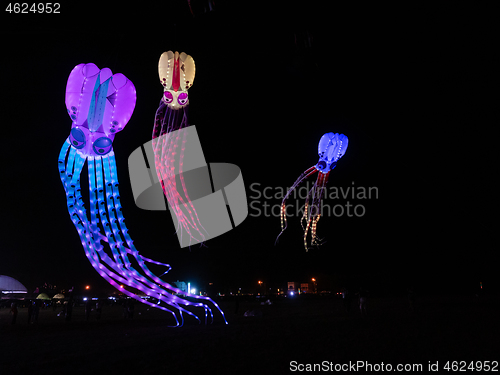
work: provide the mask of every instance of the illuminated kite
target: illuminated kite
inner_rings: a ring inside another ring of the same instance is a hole
[[[286,201],[289,196],[299,184],[314,173],[319,172],[317,179],[310,191],[308,192],[304,208],[304,212],[301,220],[301,224],[304,231],[304,244],[306,251],[311,247],[319,245],[320,241],[316,234],[316,227],[321,215],[322,198],[324,193],[324,189],[327,183],[330,171],[334,169],[339,159],[345,154],[348,144],[348,138],[344,134],[334,133],[327,133],[322,136],[319,142],[318,148],[319,160],[317,164],[304,171],[288,191],[282,202],[280,211],[281,219],[281,226],[282,230],[278,236],[277,240],[287,227],[286,208]],[[309,246],[307,241],[309,230],[311,238]]]
[[[171,266],[141,256],[135,247],[129,235],[122,212],[118,187],[117,169],[112,144],[115,135],[125,127],[133,112],[136,101],[136,92],[133,83],[120,73],[113,75],[109,68],[100,69],[95,65],[90,63],[77,65],[70,74],[66,89],[66,107],[73,122],[69,136],[63,144],[58,160],[60,177],[66,192],[68,211],[80,237],[86,255],[97,272],[112,285],[123,293],[143,303],[172,313],[178,326],[184,323],[183,313],[193,316],[200,322],[200,318],[184,307],[189,306],[202,307],[205,312],[205,323],[209,312],[213,322],[212,304],[221,314],[227,325],[223,312],[209,297],[192,295],[170,285],[151,273],[146,264],[151,263],[166,267],[168,272]],[[86,211],[81,193],[80,176],[86,160],[88,165],[90,212],[90,220]],[[154,303],[140,297],[138,293],[156,298],[159,303]],[[175,294],[183,294],[194,299],[191,301],[180,297]],[[108,243],[110,250],[106,250],[101,241]]]
[[[183,162],[186,140],[189,124],[188,110],[189,110],[188,90],[193,84],[195,73],[195,64],[192,57],[184,53],[168,51],[163,53],[160,57],[158,69],[160,81],[164,88],[164,92],[155,116],[155,120],[152,137],[156,171],[165,196],[176,217],[181,236],[184,231],[194,243],[204,242],[206,232],[201,224],[187,191],[183,175]],[[179,176],[180,184],[176,181],[176,175]]]

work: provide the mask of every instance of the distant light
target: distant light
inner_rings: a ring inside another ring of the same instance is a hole
[[[312,278],[312,281],[315,282],[317,280],[314,278]]]
[[[11,290],[7,291],[2,291],[3,294],[19,293],[27,293],[27,291],[18,290],[20,291],[18,291],[14,290]]]
[[[83,301],[87,301],[87,297],[85,297],[84,296]]]
[[[88,290],[89,288],[90,290],[90,286],[88,285],[84,288]]]
[[[197,293],[196,292],[196,289],[195,288],[191,288],[191,289],[190,293],[193,294]]]
[[[291,290],[290,295],[293,296],[294,294],[293,290],[292,292]]]

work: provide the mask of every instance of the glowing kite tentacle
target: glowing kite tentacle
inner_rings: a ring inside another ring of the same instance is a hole
[[[171,182],[166,176],[164,168],[165,163],[163,161],[164,155],[161,150],[165,141],[170,137],[167,133],[165,136],[159,139],[157,138],[153,138],[153,146],[155,158],[155,167],[158,174],[158,177],[161,183],[162,188],[171,208],[177,216],[179,214],[174,210],[178,209],[173,204],[173,199],[170,195],[170,189],[167,185]],[[180,219],[177,222],[177,226],[176,231],[180,230],[182,223]],[[159,131],[156,135],[155,133],[154,136],[160,136],[161,132],[161,127]]]
[[[107,239],[114,259],[120,269],[124,270],[130,266],[130,263],[127,258],[123,258],[117,249],[117,243],[111,232],[107,214],[106,209],[106,203],[104,197],[103,191],[104,189],[103,185],[102,164],[102,157],[96,156],[94,160],[95,162],[95,178],[96,182],[97,204],[100,219],[103,230],[104,228],[104,233]]]
[[[313,166],[304,171],[299,177],[288,191],[283,200],[281,206],[280,214],[281,220],[281,227],[282,229],[280,233],[277,237],[275,243],[276,243],[281,235],[287,227],[286,208],[286,201],[289,196],[301,182],[318,171]]]
[[[69,139],[66,139],[61,149],[58,160],[59,174],[65,190],[66,193],[67,191],[67,177],[66,173],[67,169],[65,162],[67,153],[68,153],[68,149],[70,148],[70,144]]]
[[[186,207],[190,215],[192,221],[197,231],[200,235],[202,239],[202,243],[205,239],[205,236],[201,232],[197,226],[199,224],[202,229],[208,234],[206,230],[201,224],[196,211],[189,197],[185,184],[183,173],[183,162],[185,146],[187,135],[187,129],[184,129],[183,134],[183,138],[181,151],[180,158],[179,168],[179,172],[181,183],[186,200],[191,208]],[[196,220],[193,216],[193,212],[196,217]]]
[[[92,264],[95,265],[95,257],[89,241],[87,228],[86,218],[84,209],[79,202],[81,195],[76,193],[79,188],[79,178],[83,164],[81,158],[79,158],[76,151],[75,152],[71,152],[68,161],[66,178],[72,175],[71,180],[64,179],[63,182],[67,195],[68,210],[71,218],[78,232],[87,257],[88,257]]]
[[[314,196],[316,188],[318,183],[322,178],[322,174],[320,173],[317,180],[313,186],[313,187],[309,192],[306,201],[307,204],[309,200],[309,194],[313,193],[312,194],[312,203],[309,209],[308,214],[306,217],[307,218],[307,222],[306,227],[304,231],[303,242],[304,240],[304,246],[306,250],[307,251],[308,251],[307,240],[307,236],[312,220],[314,216],[313,210],[315,209],[314,200]]]
[[[311,213],[311,208],[312,204],[310,204],[310,198],[313,194],[313,192],[316,186],[316,182],[314,183],[312,187],[307,193],[306,200],[305,199],[304,211],[300,222],[303,231],[306,231],[306,228],[310,218]]]
[[[175,181],[175,174],[170,180],[174,182],[170,186],[169,192],[172,197],[171,202],[176,206],[176,210],[181,219],[182,225],[186,232],[190,237],[190,241],[198,239],[193,235],[194,233],[190,230],[192,229],[196,230],[201,236],[201,240],[204,241],[204,236],[197,227],[191,210],[178,191]],[[189,220],[187,213],[192,218]]]
[[[93,235],[98,236],[99,232],[98,225],[97,227],[98,221],[96,214],[97,210],[96,197],[95,199],[96,192],[95,181],[94,158],[92,157],[88,157],[87,161],[89,181],[89,197],[90,203],[91,229]]]
[[[301,224],[302,229],[304,232],[306,228],[305,225],[307,225],[309,208],[309,203],[307,198],[304,207],[304,211],[300,222]],[[305,222],[306,224],[303,223]]]
[[[321,181],[318,185],[319,185],[317,191],[316,197],[317,201],[316,205],[318,213],[313,219],[311,233],[311,246],[319,245],[320,242],[316,234],[316,230],[317,224],[320,219],[322,210],[322,201],[323,195],[328,178],[330,172],[326,172],[328,173],[323,174]]]
[[[93,235],[96,241],[97,249],[103,249],[102,245],[100,244],[100,240],[107,242],[109,242],[108,238],[100,233],[98,225],[100,221],[98,217],[99,211],[99,201],[96,183],[95,158],[90,155],[87,159],[88,164],[89,186],[89,194],[91,209],[91,220],[90,224]]]
[[[67,166],[69,167],[66,171],[67,183],[69,183],[70,182],[73,175],[74,164],[75,162],[76,149],[72,147],[71,147],[68,158]]]
[[[180,228],[182,237],[182,229],[184,229],[191,239],[196,239],[191,232],[191,228],[196,229],[199,231],[194,224],[190,222],[182,208],[189,212],[189,209],[177,190],[175,170],[175,155],[180,151],[182,157],[183,150],[178,151],[179,132],[174,139],[169,132],[163,135],[162,143],[160,164],[156,165],[159,176],[166,183],[161,185],[164,189],[164,192],[170,205],[177,217]],[[182,169],[179,165],[179,173],[181,174]],[[176,113],[177,111],[171,111]]]
[[[322,196],[318,195],[324,180],[324,173],[319,173],[317,180],[312,188],[308,194],[306,201],[306,204],[308,204],[310,194],[312,193],[312,203],[309,210],[307,214],[305,209],[303,219],[305,215],[307,220],[307,224],[305,229],[303,238],[306,251],[308,251],[309,247],[307,243],[307,237],[310,227],[311,229],[311,246],[315,243],[316,224],[319,219],[321,215],[320,214],[318,202],[320,202],[321,197]]]

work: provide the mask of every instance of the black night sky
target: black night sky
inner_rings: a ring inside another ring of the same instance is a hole
[[[493,113],[497,67],[493,68],[494,53],[493,28],[481,10],[357,7],[351,8],[284,2],[272,6],[253,1],[218,3],[215,11],[192,16],[186,1],[162,2],[155,8],[122,2],[119,10],[81,3],[62,6],[59,15],[16,14],[2,22],[1,127],[2,198],[0,236],[0,273],[20,280],[30,290],[46,282],[63,287],[91,284],[108,287],[88,262],[67,211],[65,196],[58,174],[57,157],[72,125],[64,104],[67,77],[75,65],[88,62],[125,74],[137,88],[137,105],[127,127],[114,139],[123,210],[131,236],[142,255],[173,266],[165,281],[190,280],[202,288],[212,281],[220,291],[254,287],[260,279],[272,288],[285,287],[287,281],[305,281],[315,276],[319,288],[329,290],[347,283],[367,285],[375,291],[390,291],[411,286],[439,291],[471,291],[480,284],[498,287],[498,172]],[[247,219],[232,231],[206,242],[206,246],[180,249],[169,213],[143,211],[134,204],[128,172],[129,154],[151,138],[154,116],[163,91],[158,79],[157,64],[162,52],[170,50],[189,53],[196,62],[196,76],[190,95],[191,124],[196,125],[207,162],[231,162],[241,168],[250,207]],[[363,217],[321,217],[317,230],[327,243],[305,253],[299,217],[289,217],[289,226],[276,247],[274,242],[281,229],[277,212],[278,198],[254,199],[266,186],[272,195],[290,186],[303,171],[317,162],[317,143],[325,132],[345,133],[349,138],[349,149],[330,176],[329,187],[377,187],[378,198],[325,200],[325,204],[364,205]],[[267,203],[270,216],[256,214]]]

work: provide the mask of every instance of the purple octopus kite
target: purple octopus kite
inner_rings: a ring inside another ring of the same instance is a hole
[[[109,68],[100,69],[95,65],[90,63],[77,65],[70,74],[66,89],[66,104],[69,115],[73,122],[69,136],[63,144],[58,160],[60,177],[66,192],[68,211],[80,237],[86,255],[97,272],[118,290],[132,298],[143,303],[172,313],[178,327],[184,323],[183,314],[191,315],[201,322],[200,318],[194,313],[186,309],[187,306],[204,309],[205,323],[209,312],[213,322],[213,315],[211,305],[219,311],[227,324],[223,313],[217,304],[207,297],[190,294],[172,286],[153,274],[148,268],[147,262],[167,267],[167,273],[171,266],[141,256],[135,247],[129,235],[122,212],[118,187],[117,169],[112,144],[115,134],[124,128],[131,117],[136,104],[136,91],[133,83],[121,73],[113,74]],[[80,177],[85,161],[88,165],[90,208],[90,219],[85,208],[80,187]],[[154,303],[142,298],[141,295],[155,297],[159,303]],[[134,260],[141,268],[135,269],[130,260]],[[180,95],[176,100],[183,100]],[[182,299],[179,295],[187,296]]]

